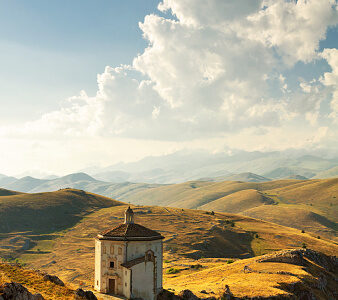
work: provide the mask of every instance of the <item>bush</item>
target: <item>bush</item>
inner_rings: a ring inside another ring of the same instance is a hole
[[[303,231],[302,229],[301,233],[305,233],[304,229]]]
[[[259,238],[259,236],[256,232],[255,237],[255,238]]]
[[[305,244],[303,241],[302,246],[302,248],[305,249],[307,248],[306,242]]]
[[[317,235],[317,239],[320,239],[322,237],[318,236]]]
[[[164,260],[164,263],[170,263],[170,261],[168,260]]]
[[[195,265],[191,265],[190,268],[192,269],[196,269],[197,270],[203,267],[201,264],[197,264]]]
[[[175,274],[180,272],[180,270],[172,267],[165,272],[168,274]]]
[[[233,259],[229,259],[229,261],[228,259],[226,263],[229,264],[233,263],[235,261]]]

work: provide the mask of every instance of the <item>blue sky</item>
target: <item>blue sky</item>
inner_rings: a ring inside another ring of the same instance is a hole
[[[60,101],[77,93],[84,88],[90,95],[96,92],[96,76],[108,65],[117,66],[121,64],[130,64],[137,53],[142,52],[148,43],[142,38],[142,33],[137,23],[144,20],[146,15],[157,11],[158,1],[149,0],[141,1],[128,0],[124,1],[110,0],[64,0],[56,1],[34,0],[30,1],[20,0],[0,0],[0,47],[1,51],[0,62],[0,123],[16,122],[18,119],[29,120],[48,110],[58,107]]]
[[[236,149],[251,151],[269,151],[295,149],[331,156],[338,156],[338,9],[336,0],[207,0],[127,0],[70,0],[51,1],[41,0],[0,0],[0,157],[1,173],[16,175],[32,169],[45,173],[64,174],[95,165],[106,166],[121,161],[132,161],[151,155],[162,155],[185,149],[202,149],[214,152]]]

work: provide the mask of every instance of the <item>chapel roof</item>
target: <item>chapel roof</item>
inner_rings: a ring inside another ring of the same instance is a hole
[[[111,229],[109,229],[99,234],[98,233],[98,238],[102,240],[131,240],[135,241],[144,240],[156,240],[165,238],[161,234],[155,231],[145,227],[139,224],[133,223],[123,223]]]

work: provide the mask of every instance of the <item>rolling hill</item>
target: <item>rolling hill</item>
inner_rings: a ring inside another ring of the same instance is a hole
[[[205,211],[152,206],[133,206],[136,222],[158,231],[167,238],[164,242],[165,260],[170,261],[186,259],[190,260],[203,259],[203,257],[216,258],[246,258],[273,252],[279,250],[300,247],[305,243],[309,248],[331,255],[335,254],[338,249],[338,245],[325,239],[319,239],[311,233],[302,233],[298,230],[267,222],[239,215],[219,213],[211,214]],[[101,209],[85,216],[81,221],[58,236],[51,242],[48,238],[42,237],[33,248],[26,251],[17,252],[19,260],[26,263],[31,267],[57,274],[65,281],[76,284],[81,281],[90,286],[93,279],[94,257],[94,246],[93,239],[97,233],[123,222],[124,209],[128,206],[120,205]]]
[[[86,215],[102,208],[118,205],[122,203],[109,198],[79,190],[69,189],[54,192],[30,194],[17,193],[11,191],[1,190],[0,203],[0,256],[7,257],[12,257],[18,251],[30,249],[34,245],[42,238],[49,240],[54,239],[59,233],[68,228],[73,226],[78,222]]]
[[[232,181],[218,182],[214,182],[194,181],[180,184],[161,186],[138,191],[125,195],[118,199],[135,204],[146,205],[161,205],[184,208],[214,210],[214,211],[234,213],[244,213],[265,220],[300,229],[306,228],[318,234],[331,238],[337,238],[336,229],[338,200],[338,178],[334,179],[314,180],[281,180],[258,183],[254,182],[236,182]],[[283,218],[286,207],[292,212],[288,218]],[[307,220],[306,225],[300,220]],[[281,207],[285,208],[283,211]]]
[[[120,205],[121,203],[112,199],[98,195],[79,190],[70,189],[66,189],[48,193],[24,194],[18,194],[14,192],[8,191],[6,196],[0,196],[0,233],[5,233],[31,231],[38,233],[47,233],[64,229],[74,224],[85,215],[99,208],[107,207],[115,205]]]
[[[271,181],[271,179],[265,177],[249,172],[245,172],[243,173],[230,175],[228,176],[220,176],[212,178],[202,178],[198,180],[203,181],[212,181],[216,182],[225,181],[235,181],[254,182],[262,182]]]
[[[285,249],[298,248],[304,246],[329,255],[337,254],[338,244],[324,238],[320,239],[310,232],[306,232],[246,216],[190,209],[154,206],[132,206],[135,213],[136,222],[158,231],[167,238],[164,242],[165,276],[164,287],[177,289],[182,287],[189,288],[198,294],[200,290],[195,290],[196,286],[191,277],[192,272],[214,289],[213,283],[219,271],[226,272],[231,279],[229,283],[234,293],[238,293],[235,275],[239,281],[243,274],[243,266],[248,264],[259,270],[258,258],[251,262],[250,258]],[[87,289],[92,287],[94,263],[94,246],[93,239],[97,233],[123,222],[124,211],[127,205],[118,201],[79,190],[66,189],[54,192],[31,194],[15,194],[0,197],[0,256],[23,263],[29,267],[57,275],[71,286],[78,286],[81,281]],[[282,274],[277,277],[276,269],[266,263],[264,271],[275,273],[270,285],[258,286],[253,290],[258,296],[273,292],[273,284],[290,279]],[[260,191],[250,188],[249,192],[252,206],[274,200]],[[189,184],[189,188],[184,184],[180,185],[181,190],[211,189],[210,185],[221,183],[196,182]],[[296,281],[299,271],[295,265],[284,267],[280,266],[281,270],[295,274],[292,279]],[[171,268],[179,268],[179,274],[173,276],[166,272]],[[228,190],[238,190],[240,183],[231,182]],[[275,182],[268,182],[266,188],[281,186]],[[232,263],[235,269],[229,268],[227,262],[231,259],[240,261]],[[191,265],[202,265],[196,271],[189,271]],[[245,204],[246,194],[240,200],[238,206]],[[238,282],[238,287],[242,287],[244,292],[244,285]],[[204,274],[211,274],[210,277],[200,277]],[[244,276],[248,279],[255,274]],[[259,183],[250,183],[251,187]],[[32,284],[30,288],[37,291]],[[180,276],[182,280],[174,280]],[[188,265],[188,270],[183,266]],[[281,292],[278,288],[274,291]]]
[[[331,178],[338,177],[338,166],[331,168],[327,170],[317,173],[315,177],[313,178]]]

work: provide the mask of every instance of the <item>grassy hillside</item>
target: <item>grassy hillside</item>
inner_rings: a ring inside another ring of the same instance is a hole
[[[336,232],[338,228],[337,223],[333,222],[322,216],[312,211],[306,209],[300,208],[297,206],[293,207],[292,205],[277,205],[273,206],[265,205],[260,206],[243,211],[240,213],[254,218],[261,218],[261,216],[264,216],[264,220],[277,223],[286,226],[290,226],[290,223],[292,223],[292,227],[309,232],[313,232],[321,236],[325,236],[334,238],[336,236]]]
[[[80,190],[68,189],[47,193],[25,194],[20,194],[0,197],[0,233],[4,233],[30,231],[36,233],[48,233],[61,230],[69,227],[75,224],[82,216],[99,208],[107,207],[120,204],[119,202],[106,197],[89,193]]]
[[[6,196],[17,195],[22,194],[24,193],[9,190],[0,188],[0,196]]]
[[[121,203],[106,197],[78,190],[69,189],[48,193],[26,194],[17,194],[14,192],[7,191],[5,196],[0,196],[0,257],[11,258],[15,258],[20,253],[42,243],[44,248],[51,248],[53,244],[53,240],[62,233],[62,231],[73,226],[78,222],[86,215],[102,208],[120,205]],[[7,194],[12,193],[12,195]]]
[[[181,261],[173,261],[166,264],[166,270],[174,269],[179,271],[175,274],[166,276],[164,287],[173,291],[178,292],[182,290],[189,289],[196,295],[202,298],[213,296],[220,297],[223,299],[231,299],[229,293],[238,299],[336,299],[336,283],[335,278],[338,272],[337,267],[333,259],[324,255],[310,251],[298,250],[288,250],[249,259],[237,260],[229,264],[230,261],[222,261],[207,259],[203,259],[198,262],[200,268],[191,268],[197,263],[189,260]],[[229,291],[228,298],[223,294],[226,289]],[[325,282],[325,288],[321,283]]]
[[[318,239],[313,235],[294,229],[275,224],[238,215],[219,213],[213,215],[208,212],[197,210],[159,207],[154,206],[142,207],[133,207],[136,221],[150,228],[157,230],[166,237],[164,244],[165,260],[170,261],[186,259],[201,259],[207,257],[230,258],[245,258],[263,254],[282,249],[300,247],[305,243],[309,247],[331,255],[337,253],[338,245],[324,239]],[[88,287],[92,284],[94,265],[94,238],[97,233],[123,222],[123,213],[127,206],[115,206],[102,209],[86,216],[77,224],[59,236],[52,245],[42,240],[32,249],[21,253],[19,260],[27,263],[32,267],[56,274],[66,281],[72,283],[85,282]]]
[[[249,172],[245,172],[243,173],[235,174],[227,176],[221,176],[210,178],[202,178],[198,180],[205,181],[214,181],[218,182],[223,181],[235,181],[254,182],[264,182],[272,180],[270,179],[265,177]]]
[[[43,280],[43,275],[35,271],[20,267],[21,266],[7,264],[0,261],[0,297],[1,295],[1,285],[8,282],[14,282],[22,284],[29,290],[32,294],[39,293],[47,300],[66,299],[74,299],[74,291],[66,286],[60,286],[48,281]]]
[[[126,194],[120,198],[123,201],[144,205],[161,205],[185,208],[213,210],[221,212],[240,213],[245,213],[254,217],[300,229],[304,226],[319,235],[323,235],[330,238],[337,238],[335,224],[338,220],[338,216],[337,212],[338,206],[338,178],[331,179],[301,180],[280,180],[265,182],[239,182],[235,181],[215,182],[195,181],[172,185],[161,186],[137,191]],[[289,218],[284,218],[285,214],[281,215],[282,211],[278,206],[289,207],[291,212]],[[301,223],[306,220],[306,224]]]
[[[338,177],[338,166],[331,168],[327,170],[320,172],[316,174],[315,178],[331,178]]]
[[[226,211],[234,213],[238,213],[248,209],[258,207],[256,206],[261,206],[265,204],[274,204],[274,201],[270,198],[267,197],[260,192],[254,189],[248,189],[246,190],[242,190],[231,194],[224,197],[219,198],[201,206],[200,208],[205,210]]]

